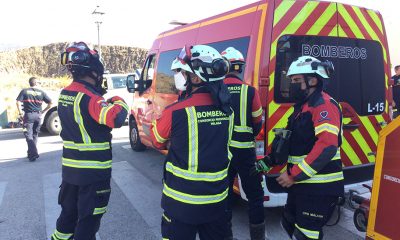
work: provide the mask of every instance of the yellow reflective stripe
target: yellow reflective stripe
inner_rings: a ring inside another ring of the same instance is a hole
[[[110,149],[110,146],[109,142],[97,143],[77,143],[70,141],[63,141],[63,146],[68,149],[72,149],[82,151],[89,151],[106,150]]]
[[[281,120],[276,122],[276,124],[270,128],[272,130],[269,130],[268,135],[268,146],[270,146],[271,145],[273,140],[275,137],[275,133],[273,131],[274,128],[285,128],[287,123],[287,121],[283,121],[282,119],[288,119],[293,112],[293,107],[289,107],[291,108],[287,109],[286,113],[280,118]]]
[[[164,143],[168,140],[160,136],[160,134],[158,132],[157,127],[156,120],[153,120],[152,125],[153,126],[152,130],[155,137],[157,141],[157,142],[162,143]]]
[[[106,207],[96,208],[94,209],[93,214],[93,215],[104,214],[107,210],[107,205]]]
[[[274,21],[273,26],[275,26],[283,17],[286,13],[291,7],[295,2],[296,1],[284,1],[275,9],[274,16]]]
[[[378,140],[378,134],[373,125],[369,119],[368,117],[359,117],[363,125],[367,130],[367,131],[370,135],[375,144],[377,144]]]
[[[118,100],[112,103],[118,105],[122,107],[128,112],[129,112],[129,108],[127,104],[123,101],[122,100]]]
[[[335,155],[332,159],[333,160],[337,160],[341,159],[340,146],[337,150],[336,154]]]
[[[229,149],[228,150],[228,159],[231,160],[233,156]]]
[[[305,155],[301,156],[289,156],[288,159],[288,163],[297,164],[301,163],[307,156],[308,155]]]
[[[381,34],[382,33],[383,35],[383,26],[381,21],[377,13],[373,10],[367,10],[368,13],[372,19],[375,23],[378,28],[379,28]]]
[[[329,132],[333,134],[338,135],[339,133],[339,128],[334,125],[326,123],[320,125],[316,127],[315,128],[315,136],[316,136],[322,132],[327,131],[325,132]]]
[[[162,214],[162,216],[167,222],[171,222],[171,219],[169,218],[164,214]],[[164,238],[163,237],[163,239],[164,239]]]
[[[253,129],[251,127],[245,126],[234,126],[234,131],[237,132],[253,133]]]
[[[344,5],[342,4],[338,4],[338,11],[343,17],[350,28],[351,30],[357,38],[365,39],[365,35],[364,37],[361,31],[357,25],[354,21],[353,19],[344,7]]]
[[[373,155],[368,155],[368,153],[372,152],[372,151],[369,145],[366,141],[364,137],[361,133],[360,130],[357,129],[353,131],[352,130],[351,134],[354,138],[355,140],[356,138],[357,143],[362,150],[364,154],[370,163],[375,162],[375,156]]]
[[[71,236],[72,238],[73,233],[62,233],[57,230],[55,230],[54,235],[53,233],[52,237],[58,240],[66,240],[70,239]]]
[[[299,225],[295,224],[296,228],[298,229],[305,235],[309,238],[314,239],[319,239],[319,231],[315,231],[306,229],[305,228],[301,228]]]
[[[348,157],[349,159],[352,163],[352,165],[358,165],[362,164],[362,163],[360,159],[353,149],[352,147],[345,138],[341,138],[343,139],[341,147],[342,149]]]
[[[166,171],[167,171],[180,178],[183,178],[189,180],[197,181],[201,181],[214,182],[222,180],[226,178],[228,173],[228,169],[227,168],[221,171],[217,172],[194,172],[187,170],[183,169],[173,165],[171,162],[167,162],[166,165]]]
[[[91,139],[86,130],[83,123],[83,120],[80,109],[80,103],[84,95],[83,93],[79,92],[76,97],[74,103],[74,118],[79,127],[81,133],[82,139],[84,143],[91,143]]]
[[[296,165],[304,172],[304,173],[310,177],[311,177],[317,173],[317,171],[316,171],[310,166],[309,165],[304,159],[303,161]]]
[[[230,145],[232,141],[232,137],[234,125],[234,119],[235,115],[233,110],[231,114],[229,117],[229,135],[227,143],[227,145],[228,159],[231,160],[233,156],[231,152],[230,151]]]
[[[337,172],[329,174],[317,174],[308,179],[298,182],[295,183],[327,183],[331,182],[340,181],[344,179],[344,176],[342,171],[338,172]]]
[[[253,112],[252,113],[252,117],[254,118],[259,117],[262,113],[262,108],[260,107],[259,109]]]
[[[104,124],[104,125],[106,124],[107,116],[108,111],[113,108],[113,105],[108,105],[107,107],[103,107],[101,110],[99,118],[99,122],[100,124]]]
[[[101,161],[81,160],[75,160],[63,157],[62,160],[62,165],[74,168],[81,168],[100,169],[104,169],[111,168],[112,164],[112,160],[105,161]]]
[[[189,108],[185,108],[187,114],[188,124],[188,134],[189,156],[188,167],[189,171],[191,171],[196,172],[198,167],[198,126],[196,112],[195,107],[187,107]]]
[[[227,197],[229,188],[228,188],[223,192],[219,194],[211,195],[193,195],[181,192],[180,192],[169,187],[164,183],[163,194],[177,201],[185,203],[198,205],[205,204],[217,203],[222,201],[223,200]]]
[[[318,35],[322,29],[324,27],[325,27],[328,22],[336,12],[336,3],[330,3],[329,6],[321,15],[308,31],[306,35]],[[335,28],[334,28],[335,30],[337,29]]]
[[[242,142],[231,140],[230,145],[231,147],[240,148],[253,148],[255,147],[255,143],[254,141],[250,142]]]
[[[247,102],[248,86],[244,84],[242,84],[242,86],[240,96],[240,125],[243,126],[247,126]]]

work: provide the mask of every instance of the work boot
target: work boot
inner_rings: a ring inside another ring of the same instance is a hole
[[[251,240],[264,240],[266,239],[265,230],[265,222],[263,221],[262,223],[258,224],[250,224],[250,234]]]

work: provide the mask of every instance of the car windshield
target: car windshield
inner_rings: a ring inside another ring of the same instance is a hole
[[[113,76],[112,78],[111,76],[113,87],[113,89],[121,88],[125,88],[126,86],[126,80],[127,76]]]

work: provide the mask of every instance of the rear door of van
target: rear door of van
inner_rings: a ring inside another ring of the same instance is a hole
[[[388,113],[388,83],[389,71],[387,45],[384,35],[383,23],[379,15],[373,11],[336,3],[315,1],[276,0],[274,13],[273,30],[271,35],[270,72],[270,81],[268,103],[268,118],[267,125],[269,147],[274,137],[272,130],[286,126],[288,118],[292,112],[292,101],[289,96],[290,79],[286,75],[290,63],[299,56],[310,55],[322,60],[329,60],[334,63],[335,71],[326,87],[326,91],[342,105],[344,117],[344,136],[341,154],[342,160],[345,167],[345,180],[346,184],[356,183],[368,180],[372,178],[378,134],[380,130],[390,119]],[[285,169],[276,169],[271,173],[277,173]]]

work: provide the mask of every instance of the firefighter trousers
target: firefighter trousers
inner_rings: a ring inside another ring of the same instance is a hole
[[[57,220],[55,233],[51,236],[53,240],[66,240],[70,239],[79,240],[94,240],[96,239],[95,235],[100,226],[100,221],[107,208],[111,191],[110,186],[110,180],[98,182],[89,185],[81,186],[70,184],[64,181],[62,181],[59,194],[58,201],[62,208],[61,214]]]
[[[172,217],[165,211],[162,216],[161,227],[162,239],[169,240],[195,240],[198,232],[200,240],[219,240],[223,239],[226,234],[226,216],[222,215],[219,219],[207,223],[199,224],[190,224],[182,222]]]
[[[264,213],[263,198],[264,194],[261,183],[261,175],[256,175],[254,176],[250,175],[250,169],[254,167],[256,159],[255,149],[244,149],[230,148],[230,150],[233,155],[229,168],[228,174],[230,182],[229,196],[228,211],[228,221],[230,222],[232,218],[232,209],[234,202],[234,195],[233,188],[234,180],[237,174],[239,175],[242,187],[245,193],[248,200],[248,212],[249,220],[250,224],[259,224],[264,222]]]
[[[322,228],[327,223],[333,212],[337,204],[338,197],[336,196],[313,195],[305,194],[299,194],[295,193],[289,189],[288,196],[281,221],[282,226],[290,236],[298,240],[319,239],[323,239],[323,233]]]
[[[25,136],[28,147],[27,156],[30,160],[38,157],[37,143],[38,135],[40,131],[41,125],[41,113],[39,112],[26,112],[24,115],[23,125],[23,129],[24,135]]]

